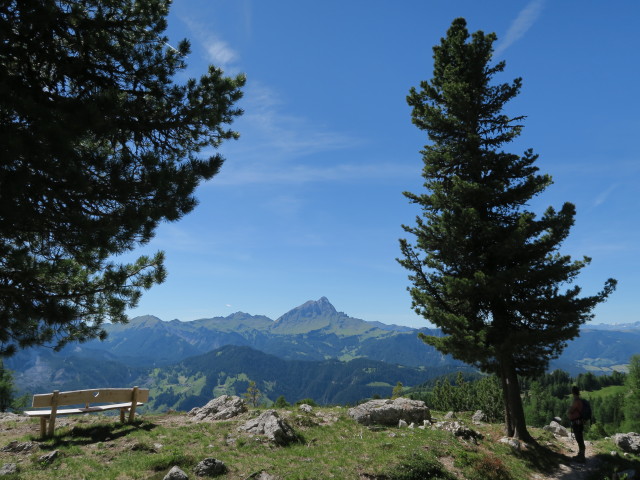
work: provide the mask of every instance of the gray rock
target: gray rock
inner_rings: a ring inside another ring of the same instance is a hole
[[[12,463],[7,463],[9,464],[4,464],[0,469],[0,476],[6,476],[18,473],[18,468],[16,464]]]
[[[289,444],[298,440],[298,436],[293,429],[285,420],[281,419],[275,410],[267,410],[255,419],[250,420],[243,425],[239,429],[247,432],[265,436],[271,441],[278,445],[284,446]]]
[[[569,437],[570,435],[568,430],[564,427],[555,421],[552,421],[550,424],[543,427],[543,430],[548,431],[556,435],[563,437]]]
[[[615,444],[625,452],[629,453],[640,454],[640,434],[633,432],[622,434],[621,433],[613,435],[612,439]]]
[[[406,421],[401,419],[398,423],[398,428],[406,428],[408,425]]]
[[[226,465],[221,461],[214,458],[206,458],[198,463],[194,469],[194,473],[199,476],[204,477],[208,476],[211,477],[223,474],[227,471]]]
[[[311,413],[313,411],[313,407],[307,404],[301,404],[299,407],[300,410],[303,411],[307,413]]]
[[[37,444],[33,442],[24,442],[20,443],[16,441],[11,442],[0,450],[4,452],[15,453],[27,453],[32,450],[37,448]]]
[[[472,420],[474,424],[480,424],[486,422],[487,422],[487,417],[485,413],[481,410],[477,410],[472,417]]]
[[[42,464],[50,464],[60,456],[60,452],[57,450],[55,450],[51,452],[40,457],[39,456],[38,462]]]
[[[224,420],[232,418],[247,411],[247,406],[243,399],[237,396],[222,395],[210,401],[204,407],[195,408],[188,412],[188,415],[193,417],[197,421],[203,421]]]
[[[444,420],[449,420],[456,419],[457,417],[455,413],[456,412],[450,411],[446,413],[444,417]]]
[[[257,472],[251,475],[244,480],[279,480],[279,477],[274,476],[264,471],[260,471],[262,472]]]
[[[400,397],[394,400],[384,399],[372,400],[352,408],[348,409],[348,415],[360,424],[367,425],[378,424],[390,426],[398,425],[400,419],[409,422],[420,423],[431,418],[430,411],[423,401],[409,399]]]
[[[19,421],[25,421],[30,420],[30,417],[29,417],[25,415],[21,415],[10,412],[0,412],[0,422]]]
[[[188,480],[188,477],[185,472],[181,470],[178,466],[173,466],[171,469],[163,479],[164,480]]]
[[[457,421],[451,422],[443,421],[445,422],[439,422],[432,426],[432,429],[435,429],[449,431],[455,435],[455,436],[460,437],[466,440],[471,441],[477,444],[479,440],[483,438],[482,434],[472,429]]]
[[[506,444],[510,446],[515,450],[521,450],[522,446],[521,442],[518,440],[514,438],[510,437],[502,437],[499,441]]]

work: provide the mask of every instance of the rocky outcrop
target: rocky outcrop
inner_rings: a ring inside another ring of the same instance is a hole
[[[487,422],[487,417],[485,413],[481,410],[477,410],[472,416],[472,420],[474,424],[481,424]]]
[[[58,450],[53,450],[53,451],[49,453],[39,457],[38,462],[42,465],[47,465],[53,463],[56,459],[60,457],[60,451]]]
[[[483,435],[459,422],[455,421],[443,421],[435,424],[430,428],[434,429],[448,431],[452,433],[456,436],[464,439],[468,441],[471,441],[477,444],[479,440],[483,438]]]
[[[423,423],[424,420],[430,420],[431,416],[430,411],[423,401],[407,399],[401,397],[394,400],[386,399],[372,400],[352,408],[348,410],[348,415],[360,424],[367,425],[376,425],[396,426],[402,420],[408,423]]]
[[[222,395],[208,402],[205,406],[193,409],[187,414],[193,417],[197,421],[204,421],[227,420],[247,411],[247,406],[243,399],[237,396]]]
[[[27,441],[29,442],[24,442],[12,441],[0,450],[3,452],[18,453],[28,453],[39,448],[35,442]]]
[[[554,420],[554,421],[550,422],[550,424],[543,427],[543,430],[548,431],[554,434],[555,435],[563,437],[568,437],[570,436],[568,430],[563,426]]]
[[[13,475],[18,473],[18,468],[16,464],[14,463],[9,463],[2,465],[0,468],[0,476],[6,476]]]
[[[285,420],[281,419],[275,410],[267,410],[255,419],[250,420],[240,427],[239,429],[246,432],[264,436],[277,445],[284,446],[289,444],[298,440],[298,436],[293,429]]]
[[[206,458],[198,463],[194,469],[194,473],[199,476],[204,477],[211,477],[223,474],[227,471],[226,465],[221,461],[214,458]]]
[[[163,479],[164,480],[188,480],[188,477],[185,472],[181,470],[178,466],[175,466],[171,468],[171,469]]]
[[[640,434],[632,432],[622,434],[622,433],[613,435],[612,439],[615,444],[624,451],[629,453],[640,454]]]

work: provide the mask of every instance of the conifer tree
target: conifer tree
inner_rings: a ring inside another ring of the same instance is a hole
[[[110,259],[149,241],[160,221],[176,221],[192,210],[197,203],[193,193],[198,184],[215,176],[223,162],[221,154],[198,155],[204,149],[216,149],[223,141],[238,137],[228,126],[241,111],[233,106],[241,96],[244,77],[229,78],[213,66],[200,78],[177,83],[173,79],[185,69],[190,47],[186,40],[170,45],[164,33],[170,0],[8,0],[0,5],[0,356],[38,343],[60,348],[67,342],[105,336],[103,321],[126,322],[125,308],[135,306],[142,291],[165,278],[162,252],[125,265]]]
[[[624,427],[626,431],[632,431],[636,432],[640,431],[640,355],[633,355],[630,360],[629,370],[627,376],[625,384],[627,391],[624,398]]]
[[[247,390],[243,395],[252,406],[255,407],[259,406],[262,394],[258,388],[255,381],[250,381]]]
[[[422,150],[425,193],[404,193],[408,199],[422,209],[415,226],[403,226],[404,230],[415,238],[415,245],[404,239],[399,240],[403,257],[398,261],[410,271],[412,305],[415,311],[442,330],[443,337],[422,336],[423,340],[443,352],[498,376],[502,383],[507,434],[525,440],[532,440],[526,428],[517,375],[534,376],[544,372],[550,359],[558,356],[568,341],[578,335],[580,325],[592,317],[591,310],[615,289],[615,280],[609,279],[597,295],[580,297],[580,287],[571,285],[582,268],[591,261],[587,257],[576,261],[558,251],[574,222],[575,206],[566,202],[558,212],[550,207],[539,218],[527,209],[528,202],[543,191],[551,182],[549,175],[540,175],[534,163],[538,157],[530,149],[519,155],[505,152],[503,148],[521,133],[523,116],[510,117],[503,112],[505,105],[520,92],[521,78],[509,83],[493,83],[494,77],[505,69],[505,62],[491,63],[496,36],[479,31],[469,35],[464,18],[454,20],[444,39],[434,49],[433,79],[421,82],[420,90],[412,88],[407,100],[412,109],[412,122],[427,133],[430,143]]]
[[[6,412],[13,405],[15,398],[15,389],[12,372],[4,368],[4,362],[0,357],[0,412]]]

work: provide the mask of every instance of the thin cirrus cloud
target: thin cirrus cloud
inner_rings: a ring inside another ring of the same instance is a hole
[[[193,36],[204,51],[208,60],[216,66],[228,71],[235,71],[234,63],[238,62],[239,56],[237,52],[225,41],[221,39],[208,28],[201,24],[196,20],[185,15],[182,20],[187,26],[189,31]]]
[[[243,106],[245,113],[235,126],[241,133],[241,140],[224,152],[230,158],[242,158],[241,162],[228,162],[216,181],[216,185],[269,184],[300,184],[314,182],[339,181],[377,177],[387,178],[391,175],[398,175],[400,169],[395,165],[383,165],[342,162],[331,160],[320,164],[308,160],[309,156],[332,152],[332,159],[338,151],[353,149],[364,144],[364,140],[347,134],[319,126],[308,118],[285,112],[285,103],[275,91],[255,81],[247,85]]]
[[[617,189],[618,185],[619,184],[613,184],[605,190],[595,197],[594,202],[592,206],[597,207],[603,204],[611,194],[612,193]]]
[[[505,52],[508,48],[525,35],[525,34],[532,26],[539,17],[544,5],[544,0],[532,0],[517,16],[510,26],[502,41],[497,46],[494,52],[494,58],[498,57]]]
[[[228,66],[239,58],[237,54],[226,42],[214,38],[210,38],[205,47],[210,61],[211,61],[218,65],[224,66]]]

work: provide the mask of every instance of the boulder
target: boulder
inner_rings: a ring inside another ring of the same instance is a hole
[[[444,420],[449,420],[456,419],[457,417],[455,413],[456,412],[450,411],[446,413],[444,417]]]
[[[477,444],[479,440],[483,438],[482,434],[470,428],[459,422],[443,421],[444,422],[439,422],[432,426],[432,429],[435,429],[449,431],[455,435],[469,441],[472,441]]]
[[[16,464],[14,463],[7,463],[0,467],[0,476],[7,476],[12,475],[18,473],[18,468]]]
[[[400,420],[407,422],[421,423],[425,420],[429,420],[431,417],[429,409],[423,401],[409,399],[400,397],[393,400],[387,399],[382,399],[372,400],[352,408],[348,409],[348,415],[360,424],[366,425],[379,424],[389,426],[393,426],[398,425]]]
[[[508,445],[514,449],[519,451],[522,447],[521,442],[517,439],[510,437],[502,437],[499,441]]]
[[[398,423],[398,428],[406,428],[408,425],[406,421],[401,419]]]
[[[299,410],[304,411],[302,412],[310,413],[313,411],[313,407],[307,404],[302,404],[299,406]]]
[[[267,410],[255,419],[250,420],[238,429],[251,433],[265,436],[271,441],[278,445],[284,446],[298,440],[298,436],[293,429],[285,420],[281,419],[275,410]]]
[[[555,421],[552,421],[550,424],[543,427],[543,430],[548,431],[556,435],[563,437],[569,437],[569,431],[564,427]]]
[[[472,420],[474,424],[480,424],[486,422],[487,422],[487,417],[485,413],[481,410],[477,410],[472,416]]]
[[[188,480],[188,477],[185,472],[181,470],[178,466],[175,466],[171,468],[171,469],[163,479],[164,480]]]
[[[27,453],[39,447],[37,445],[35,442],[24,442],[12,441],[0,450],[4,452],[17,453]]]
[[[49,453],[39,457],[38,462],[42,464],[50,464],[60,456],[60,451],[58,450],[54,450]]]
[[[198,463],[194,469],[194,473],[199,476],[204,477],[211,477],[223,474],[227,471],[226,465],[221,461],[214,458],[206,458]]]
[[[247,406],[243,399],[237,396],[222,395],[210,401],[205,405],[203,407],[195,408],[188,412],[188,415],[193,417],[197,421],[205,421],[224,420],[232,418],[241,414],[247,411]]]
[[[640,434],[633,432],[622,434],[621,433],[613,435],[612,439],[615,444],[625,452],[629,453],[640,454]]]
[[[260,471],[262,472],[257,472],[249,476],[246,480],[279,480],[279,477],[274,476],[264,471]]]

